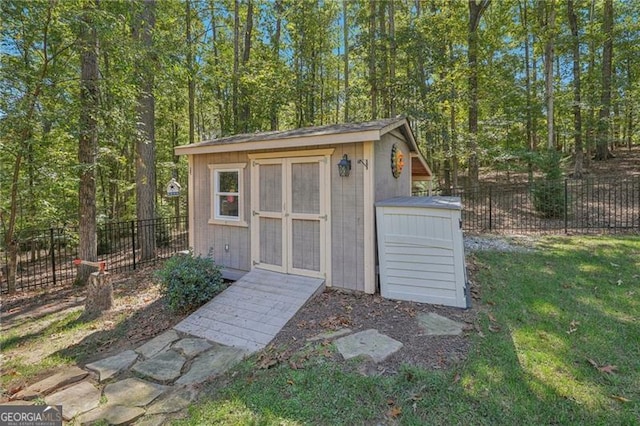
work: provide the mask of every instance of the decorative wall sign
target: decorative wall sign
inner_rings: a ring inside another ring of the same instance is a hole
[[[392,175],[397,179],[401,174],[402,170],[404,166],[404,155],[397,145],[393,144],[391,152],[391,165]]]
[[[176,178],[172,178],[168,184],[167,187],[167,196],[170,197],[178,197],[180,194],[181,187],[179,183],[174,179]]]

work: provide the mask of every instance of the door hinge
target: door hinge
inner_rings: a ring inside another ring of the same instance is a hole
[[[260,262],[253,260],[255,261],[252,261],[253,266],[256,266],[260,264]]]
[[[259,212],[258,212],[254,210],[252,210],[252,215],[254,216],[258,216],[260,215]]]
[[[328,215],[326,214],[324,215],[319,217],[319,219],[324,219],[325,221],[328,220]]]

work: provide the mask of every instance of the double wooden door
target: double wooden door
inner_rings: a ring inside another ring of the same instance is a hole
[[[255,267],[279,272],[325,278],[327,265],[328,195],[329,175],[328,156],[312,156],[308,157],[272,158],[252,160],[251,233],[252,260]]]

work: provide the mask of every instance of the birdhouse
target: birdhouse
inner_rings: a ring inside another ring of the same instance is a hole
[[[181,187],[179,183],[174,179],[176,178],[172,178],[168,184],[167,187],[167,196],[170,197],[178,197],[180,194]]]

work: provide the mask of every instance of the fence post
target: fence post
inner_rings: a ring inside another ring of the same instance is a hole
[[[131,221],[131,227],[132,249],[133,267],[134,271],[136,268],[136,257],[135,250],[136,252],[135,235],[135,221]]]
[[[493,187],[489,186],[489,230],[492,231],[492,188]]]
[[[57,282],[56,272],[55,253],[54,229],[55,228],[50,228],[50,239],[51,247],[50,251],[51,255],[51,263],[53,274],[53,285],[56,286]]]
[[[565,234],[567,234],[568,228],[568,180],[564,178],[564,230]]]

